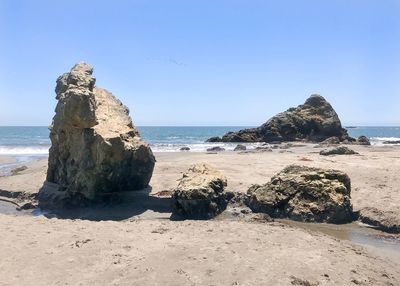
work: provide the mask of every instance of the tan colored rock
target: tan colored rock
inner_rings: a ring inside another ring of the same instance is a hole
[[[273,177],[269,183],[262,185],[253,185],[248,191],[249,197],[249,206],[255,212],[261,212],[266,213],[275,218],[287,218],[299,221],[316,222],[341,223],[349,222],[353,220],[353,211],[350,199],[351,186],[350,179],[345,173],[335,170],[328,170],[295,165],[291,165]]]
[[[134,127],[127,108],[109,92],[104,89],[95,87],[95,79],[92,75],[93,68],[82,62],[74,66],[69,73],[65,73],[57,79],[56,91],[58,102],[50,134],[52,144],[49,154],[47,181],[39,194],[39,199],[43,202],[74,204],[80,204],[86,201],[101,200],[109,193],[132,190],[139,190],[147,187],[152,175],[155,159],[149,146],[140,139],[138,130]]]
[[[184,174],[172,196],[174,203],[174,213],[185,218],[196,219],[208,219],[214,217],[225,209],[228,201],[229,194],[225,193],[224,189],[227,185],[227,178],[220,172],[209,165],[204,163],[194,165]]]

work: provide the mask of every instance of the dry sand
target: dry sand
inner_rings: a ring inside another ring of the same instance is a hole
[[[372,247],[355,245],[350,241],[299,227],[294,227],[280,223],[255,223],[225,220],[176,222],[142,214],[120,221],[105,221],[50,219],[43,217],[0,215],[0,251],[2,258],[0,262],[0,285],[400,285],[400,257]],[[318,154],[319,149],[308,146],[291,148],[282,154],[278,149],[271,152],[241,154],[230,152],[215,154],[193,153],[158,153],[156,167],[151,184],[153,193],[174,188],[182,174],[192,163],[207,162],[224,172],[228,179],[228,190],[243,192],[253,183],[265,183],[285,166],[292,163],[327,168],[335,168],[346,172],[352,180],[352,199],[355,211],[367,206],[372,206],[384,211],[391,211],[400,219],[400,177],[400,147],[377,147],[352,146],[360,155],[323,157]],[[45,178],[46,160],[39,160],[29,165],[27,170],[16,176],[0,178],[0,189],[10,191],[37,192]]]

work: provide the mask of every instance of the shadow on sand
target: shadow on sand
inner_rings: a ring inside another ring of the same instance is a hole
[[[102,202],[92,206],[56,208],[50,208],[41,207],[40,210],[36,210],[36,215],[43,215],[48,218],[69,219],[76,219],[96,221],[108,220],[119,221],[129,219],[170,219],[172,211],[172,199],[169,197],[162,197],[150,195],[151,188],[146,190],[139,191],[115,193],[107,195]]]

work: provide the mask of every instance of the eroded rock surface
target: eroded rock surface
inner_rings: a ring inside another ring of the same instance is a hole
[[[345,173],[335,170],[327,170],[295,165],[291,165],[273,177],[269,183],[262,185],[255,185],[249,188],[248,192],[249,198],[248,206],[255,212],[263,212],[275,218],[287,218],[299,221],[316,222],[341,223],[352,221],[353,217],[353,211],[350,199],[351,186],[350,179]]]
[[[270,119],[258,128],[246,129],[235,132],[229,132],[221,138],[215,137],[209,139],[209,142],[263,142],[286,141],[306,140],[308,141],[319,142],[331,137],[336,137],[341,141],[345,140],[349,137],[346,130],[342,126],[337,114],[330,104],[321,95],[311,95],[304,104],[295,108],[291,108],[284,112],[278,114]]]
[[[50,137],[52,144],[49,154],[47,181],[39,193],[39,199],[43,202],[49,202],[60,201],[64,203],[79,204],[87,200],[91,201],[103,198],[106,194],[120,191],[137,190],[147,187],[152,175],[155,159],[149,146],[140,139],[138,130],[134,127],[127,108],[109,92],[104,89],[95,87],[95,79],[92,75],[93,69],[87,64],[82,62],[75,65],[69,73],[65,73],[57,79],[56,93],[58,102],[50,131]]]
[[[219,171],[207,164],[197,164],[193,166],[184,174],[172,196],[174,203],[174,213],[182,217],[192,219],[209,219],[214,217],[225,209],[228,202],[229,196],[224,190],[227,185],[227,178]]]

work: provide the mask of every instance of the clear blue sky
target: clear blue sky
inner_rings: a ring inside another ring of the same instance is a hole
[[[193,1],[77,1],[34,1],[0,0],[0,125],[49,125],[54,114],[55,100],[54,88],[56,77],[69,70],[77,61],[83,60],[94,66],[98,86],[108,89],[129,107],[135,124],[140,125],[259,125],[278,112],[301,103],[312,93],[320,93],[328,99],[337,111],[344,124],[365,125],[400,125],[400,1],[341,0],[329,1],[314,0],[270,1],[233,0]]]

